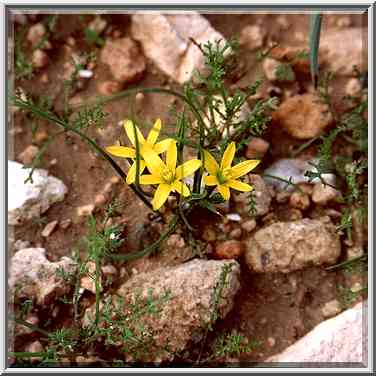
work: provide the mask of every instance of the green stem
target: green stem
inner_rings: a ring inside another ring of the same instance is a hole
[[[361,255],[363,256],[356,257],[338,264],[334,265],[330,267],[328,267],[324,270],[330,271],[338,269],[344,267],[348,265],[350,265],[356,262],[366,260],[367,256],[368,255]]]
[[[97,255],[95,262],[96,267],[95,274],[95,292],[96,298],[95,307],[96,311],[95,320],[95,324],[97,327],[99,323],[100,309],[100,303],[101,283],[100,279],[101,275],[100,271],[101,265],[101,261],[99,257]]]
[[[39,327],[29,323],[28,322],[18,318],[16,318],[14,319],[15,323],[28,327],[28,328],[38,332],[46,336],[49,336],[50,334],[50,333],[40,328]]]

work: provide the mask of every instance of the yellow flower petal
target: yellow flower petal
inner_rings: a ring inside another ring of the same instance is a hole
[[[177,181],[173,182],[172,186],[177,192],[185,197],[191,196],[190,195],[190,191],[188,187],[184,182],[176,180]]]
[[[162,179],[158,176],[152,175],[141,175],[139,181],[141,185],[147,185],[160,184],[162,183]]]
[[[166,165],[164,163],[158,155],[152,148],[143,146],[142,151],[142,155],[148,168],[152,175],[159,176],[161,176],[161,173],[166,169]]]
[[[201,161],[196,159],[194,159],[186,162],[176,168],[175,173],[175,178],[179,180],[190,175],[195,172],[195,171],[201,167]]]
[[[133,146],[136,146],[135,133],[133,122],[130,120],[126,120],[124,123],[124,128],[129,139]],[[145,141],[144,137],[137,126],[135,126],[136,130],[137,137],[138,139],[138,143],[141,145],[145,143]]]
[[[207,171],[212,175],[216,175],[217,171],[219,170],[219,166],[217,162],[213,156],[212,155],[212,154],[205,150],[204,151],[204,166]]]
[[[149,142],[151,144],[155,144],[158,138],[162,125],[161,120],[159,119],[157,119],[153,127],[150,131],[147,137],[147,142]]]
[[[152,201],[153,209],[155,210],[159,210],[163,205],[166,201],[171,191],[171,186],[167,184],[160,184],[157,189],[155,193],[154,197]]]
[[[230,191],[229,187],[228,187],[224,185],[218,185],[217,188],[219,192],[223,198],[224,200],[228,201],[230,198]]]
[[[134,158],[136,157],[136,153],[134,149],[127,147],[122,146],[118,146],[114,145],[115,146],[110,146],[105,149],[109,154],[119,157],[126,158]]]
[[[253,187],[250,185],[233,179],[227,182],[226,181],[226,186],[227,186],[236,190],[244,192],[248,192],[253,190]]]
[[[164,140],[159,142],[153,145],[153,150],[158,154],[160,154],[166,151],[167,150],[169,146],[171,141],[175,141],[172,139],[166,139]]]
[[[134,162],[130,168],[127,175],[126,182],[127,184],[131,184],[135,183],[136,177],[136,161],[134,161]],[[144,170],[146,166],[145,162],[142,160],[140,160],[139,167],[139,175],[141,175]]]
[[[231,176],[234,180],[248,173],[256,167],[260,162],[260,160],[247,160],[243,162],[242,162],[231,168]]]
[[[171,141],[167,150],[166,157],[166,163],[167,167],[171,170],[175,170],[177,161],[177,148],[175,140],[173,141]]]
[[[235,142],[231,142],[227,147],[223,155],[220,168],[221,168],[222,171],[223,169],[231,167],[232,162],[234,158],[236,150],[236,147]]]
[[[219,183],[217,177],[213,175],[206,175],[208,176],[204,176],[204,178],[203,178],[206,185],[209,186],[219,185]]]

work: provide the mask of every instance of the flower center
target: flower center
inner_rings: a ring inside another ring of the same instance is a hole
[[[226,168],[222,170],[219,170],[217,173],[217,178],[220,184],[224,184],[225,183],[229,180],[231,179],[231,168]]]
[[[165,183],[169,184],[173,182],[175,177],[174,171],[171,170],[167,168],[163,170],[161,174],[162,179],[166,182]]]

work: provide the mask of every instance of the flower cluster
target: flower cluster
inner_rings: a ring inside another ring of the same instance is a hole
[[[162,125],[159,118],[145,139],[138,127],[129,120],[124,120],[124,130],[134,148],[117,145],[107,147],[106,151],[115,156],[129,159],[133,161],[127,175],[126,184],[133,184],[136,180],[137,165],[136,161],[137,149],[139,153],[139,185],[158,185],[152,201],[153,209],[157,210],[161,208],[171,193],[176,192],[185,197],[189,197],[191,192],[184,179],[191,175],[200,168],[204,167],[207,173],[203,178],[206,186],[215,186],[225,201],[230,199],[230,188],[247,193],[253,189],[250,185],[242,182],[237,179],[253,170],[258,164],[260,160],[247,160],[231,167],[236,151],[236,147],[234,141],[229,144],[224,153],[220,165],[211,153],[205,150],[203,154],[203,161],[196,159],[188,160],[177,167],[177,149],[176,140],[170,138],[157,142]],[[159,155],[165,152],[165,162]],[[150,174],[143,174],[146,168]]]

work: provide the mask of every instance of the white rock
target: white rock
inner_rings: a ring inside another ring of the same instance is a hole
[[[294,187],[284,182],[274,178],[266,176],[269,175],[281,178],[288,181],[291,177],[291,180],[294,184],[305,183],[309,182],[309,178],[303,175],[308,171],[317,172],[317,169],[309,162],[316,164],[316,160],[309,161],[298,159],[280,159],[274,163],[268,168],[264,172],[264,178],[266,182],[274,187],[278,191],[293,191]],[[322,177],[326,182],[332,185],[335,185],[335,175],[331,174],[323,174]],[[312,184],[322,183],[319,178],[316,178],[311,181]]]
[[[366,303],[361,302],[352,308],[333,318],[323,322],[317,326],[305,336],[281,353],[267,359],[266,362],[270,362],[287,363],[291,362],[295,363],[299,362],[301,367],[305,367],[305,363],[315,363],[319,364],[328,363],[359,363],[358,367],[367,367],[368,349]]]
[[[85,69],[82,69],[81,71],[80,69],[78,73],[79,77],[84,78],[91,78],[93,75],[94,74],[93,71]]]
[[[222,35],[213,29],[207,20],[196,12],[191,12],[183,14],[171,14],[145,13],[144,11],[135,13],[132,17],[132,23],[131,30],[133,37],[141,43],[147,57],[155,62],[158,67],[166,74],[179,83],[183,83],[190,79],[195,69],[203,70],[204,66],[204,58],[198,47],[189,39],[192,38],[198,43],[203,44],[209,40],[213,42],[216,40],[225,39]]]
[[[24,169],[22,164],[12,161],[8,161],[8,223],[11,225],[20,225],[34,218],[39,218],[52,204],[63,200],[67,192],[67,188],[62,181],[54,177],[48,175],[48,171],[41,169],[36,169],[33,174],[33,183],[30,182],[24,183],[28,176],[30,169]]]

